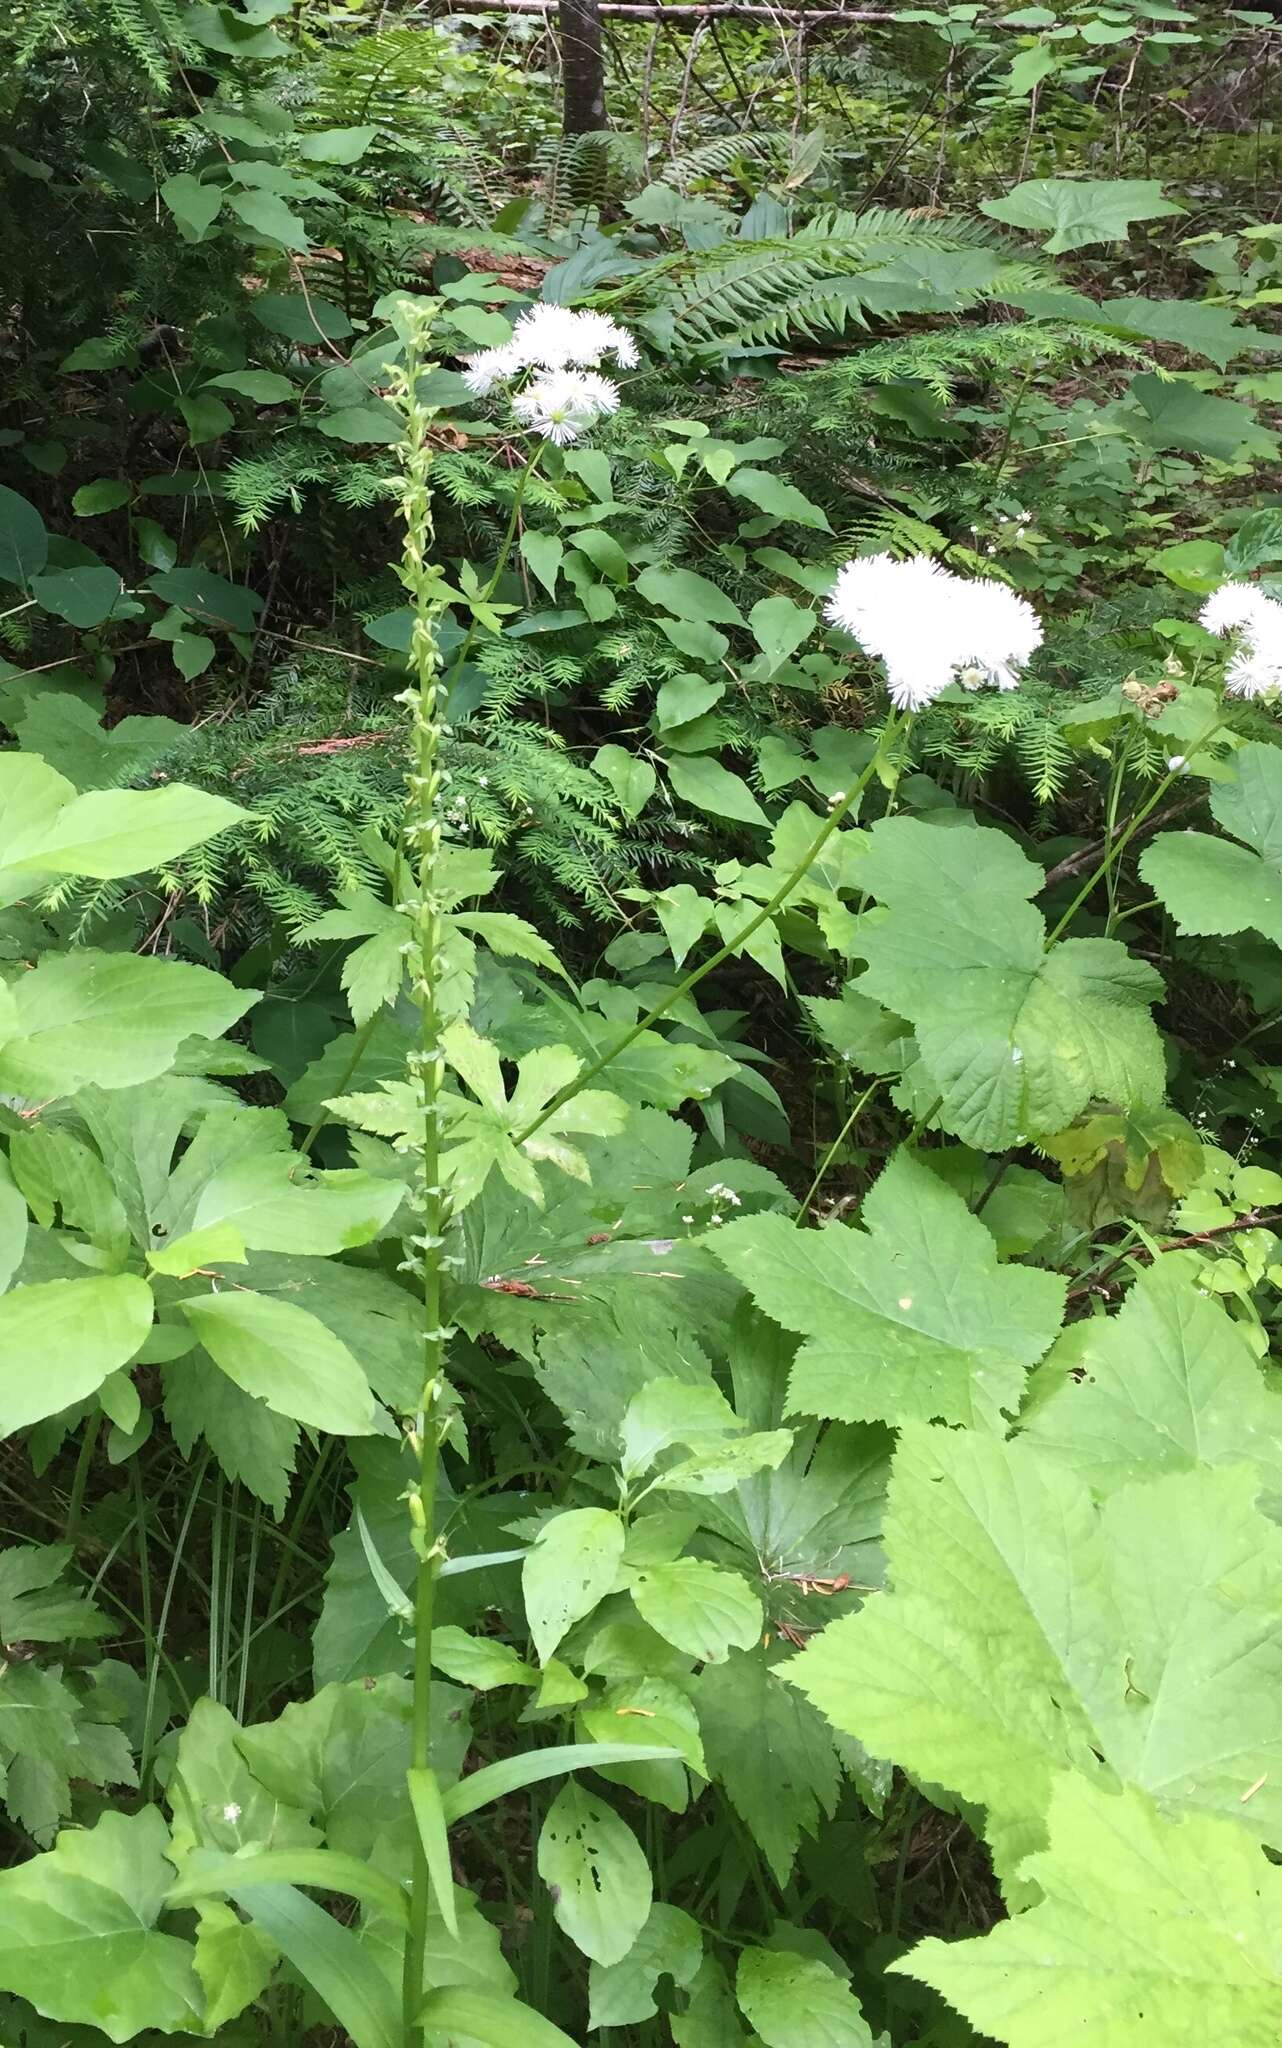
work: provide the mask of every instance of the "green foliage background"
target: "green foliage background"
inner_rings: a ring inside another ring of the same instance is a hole
[[[964,2048],[1264,2046],[1282,2024],[1275,1862],[1282,1847],[1282,1451],[1275,1358],[1282,1217],[1282,764],[1275,702],[1224,695],[1225,650],[1196,612],[1225,579],[1282,595],[1282,265],[1271,14],[1154,3],[894,10],[875,23],[607,18],[609,132],[558,138],[555,34],[542,18],[252,0],[22,0],[1,25],[0,432],[0,2037],[15,2048],[196,2036],[367,2048]],[[1046,637],[1015,693],[947,692],[909,722],[888,718],[880,668],[822,615],[841,563],[922,553],[1026,595]],[[619,412],[569,448],[536,445],[460,374],[534,300],[610,312],[640,344]]]

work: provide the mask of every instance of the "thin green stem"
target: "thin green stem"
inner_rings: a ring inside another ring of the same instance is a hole
[[[1106,849],[1102,860],[1087,878],[1047,938],[1045,944],[1048,951],[1057,943],[1091,893],[1119,859],[1136,834],[1183,771],[1184,763],[1192,759],[1227,722],[1221,714],[1194,742],[1178,767],[1171,769],[1132,817],[1125,828]]]
[[[177,1582],[185,1545],[211,1454],[206,1450],[201,1453],[190,1479],[188,1496],[153,1638],[149,1629],[146,1645],[147,1667],[147,1685],[140,1745],[139,1785],[145,1795],[153,1755],[152,1737],[159,1669],[172,1599]]]
[[[89,1417],[85,1425],[71,1489],[65,1526],[65,1542],[74,1547],[78,1537],[92,1462],[102,1423],[102,1414],[100,1410]]]
[[[843,1125],[827,1150],[810,1185],[798,1206],[794,1220],[799,1228],[803,1225],[807,1217],[812,1203],[838,1151],[869,1101],[881,1085],[881,1080],[874,1080],[858,1099]]]
[[[808,849],[775,892],[748,922],[705,961],[682,979],[608,1050],[551,1098],[538,1115],[513,1139],[518,1146],[524,1144],[564,1105],[594,1081],[647,1030],[669,1012],[724,961],[741,951],[747,940],[785,904],[813,866],[828,841],[849,814],[887,754],[888,743],[901,729],[898,713],[892,711],[873,755],[849,791],[840,798]],[[905,735],[911,720],[904,722],[902,729]]]

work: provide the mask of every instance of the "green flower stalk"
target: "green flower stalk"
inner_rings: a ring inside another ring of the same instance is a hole
[[[447,1423],[444,1406],[446,1350],[451,1333],[444,1320],[448,1203],[439,1170],[445,1060],[437,993],[442,975],[443,911],[439,889],[442,781],[440,753],[446,699],[437,629],[448,595],[443,574],[431,558],[435,538],[429,477],[431,450],[428,431],[435,409],[423,403],[418,392],[435,307],[434,303],[402,301],[398,321],[406,343],[405,362],[390,393],[405,419],[399,503],[405,534],[399,573],[413,613],[409,652],[410,682],[400,699],[411,713],[411,754],[398,874],[407,890],[397,905],[407,919],[410,988],[420,1012],[419,1039],[408,1063],[422,1115],[415,1200],[420,1226],[407,1247],[408,1265],[421,1279],[423,1310],[422,1390],[408,1440],[418,1465],[407,1495],[418,1562],[413,1596],[415,1633],[411,1768],[417,1779],[432,1772],[430,1714],[434,1596],[443,1549],[436,1527],[437,1467]],[[430,1876],[421,1827],[414,1829],[412,1883],[403,1980],[403,2024],[407,2047],[420,2037],[417,2020],[422,2003]]]

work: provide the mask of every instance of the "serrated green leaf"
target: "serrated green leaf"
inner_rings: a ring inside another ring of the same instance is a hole
[[[722,1663],[733,1649],[747,1649],[757,1642],[763,1624],[758,1594],[738,1575],[697,1559],[684,1558],[636,1572],[631,1587],[632,1599],[643,1619],[665,1640],[704,1663]]]
[[[835,1222],[822,1231],[797,1230],[785,1217],[761,1214],[731,1223],[718,1232],[712,1248],[767,1313],[807,1339],[797,1354],[789,1385],[789,1406],[794,1411],[850,1421],[902,1422],[910,1416],[998,1427],[1001,1413],[1018,1407],[1026,1373],[1047,1350],[1063,1315],[1064,1283],[1054,1275],[999,1265],[991,1236],[960,1199],[908,1151],[901,1151],[884,1170],[864,1203],[865,1232]]]
[[[1034,1381],[1034,1399],[1021,1422],[1020,1437],[1103,1491],[1158,1472],[1234,1463],[1252,1464],[1272,1493],[1282,1496],[1282,1396],[1265,1378],[1241,1327],[1175,1255],[1158,1261],[1132,1288],[1119,1314],[1072,1326],[1050,1356]]]
[[[169,1834],[157,1809],[148,1807],[131,1816],[109,1812],[91,1829],[64,1832],[53,1850],[0,1873],[0,1987],[25,1998],[48,2018],[97,2028],[115,2043],[124,2042],[145,2029],[200,2032],[203,1998],[189,1943],[156,1927],[174,1874],[165,1857]]]
[[[890,1967],[934,1987],[985,2036],[1014,2048],[1058,2048],[1085,2038],[1116,2048],[1172,2048],[1175,2043],[1232,2043],[1234,2048],[1270,2048],[1282,2026],[1282,1959],[1276,1934],[1282,1907],[1282,1876],[1244,1831],[1229,1822],[1202,1816],[1168,1819],[1155,1801],[1132,1789],[1113,1795],[1079,1776],[1064,1774],[1056,1779],[1049,1810],[1050,1846],[1026,1865],[1028,1881],[1040,1888],[1041,1901],[983,1937],[954,1943],[928,1939]]]
[[[1282,947],[1282,755],[1274,746],[1252,741],[1235,753],[1236,781],[1214,786],[1210,799],[1212,815],[1239,844],[1191,830],[1159,834],[1144,851],[1139,864],[1142,876],[1176,920],[1180,931],[1199,936],[1236,934],[1251,928]]]
[[[1045,247],[1048,254],[1061,254],[1096,243],[1127,239],[1132,223],[1180,213],[1183,209],[1163,197],[1160,181],[1140,179],[1102,180],[1045,178],[1018,184],[1001,198],[981,201],[981,211],[1008,225],[1051,232]]]
[[[736,1975],[736,1993],[739,2005],[766,2048],[874,2048],[872,2036],[850,1986],[821,1961],[784,1950],[750,1947],[741,1954]]]
[[[1116,941],[1097,938],[1064,941],[1047,951],[1044,920],[1028,901],[1044,877],[1002,833],[983,829],[941,843],[940,829],[905,816],[877,823],[859,873],[886,913],[861,923],[858,947],[869,967],[854,986],[915,1026],[927,1093],[941,1096],[940,1123],[971,1145],[990,1151],[1067,1126],[1092,1100],[1129,1106],[1163,1100],[1166,1063],[1148,1007],[1163,991],[1159,976]]]
[[[892,1591],[830,1626],[789,1668],[788,1675],[840,1729],[912,1772],[984,1808],[997,1867],[1009,1891],[1021,1856],[1043,1845],[1051,1774],[1066,1766],[1140,1785],[1172,1807],[1222,1813],[1267,1840],[1282,1839],[1282,1790],[1270,1789],[1282,1768],[1282,1742],[1272,1704],[1282,1670],[1282,1534],[1255,1506],[1257,1483],[1248,1469],[1228,1467],[1176,1473],[1119,1489],[1097,1506],[1079,1478],[1029,1446],[913,1424],[903,1434],[891,1484],[886,1540]]]
[[[769,1665],[762,1650],[734,1652],[724,1663],[704,1667],[694,1693],[708,1767],[760,1847],[779,1885],[787,1884],[803,1835],[815,1836],[822,1818],[835,1812],[842,1776],[832,1737],[822,1715]]]

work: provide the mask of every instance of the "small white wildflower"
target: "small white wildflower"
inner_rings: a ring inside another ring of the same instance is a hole
[[[712,1225],[719,1226],[724,1223],[724,1218],[718,1213],[713,1213],[710,1219]]]
[[[989,579],[961,579],[924,554],[900,562],[883,553],[848,562],[840,572],[825,615],[883,663],[891,699],[901,709],[916,711],[933,701],[960,672],[971,688],[981,681],[1005,691],[1017,687],[1020,669],[1042,641],[1042,627],[1032,607],[1005,585]]]
[[[1176,754],[1168,757],[1166,764],[1168,771],[1176,774],[1187,767],[1187,760],[1185,756]]]
[[[512,398],[513,411],[521,422],[559,446],[568,445],[604,417],[619,408],[619,388],[607,378],[586,371],[560,370],[538,377]]]
[[[834,792],[828,799],[829,808],[835,808],[840,804],[846,802],[847,792],[844,790],[839,790]]]
[[[741,1198],[731,1187],[723,1183],[716,1183],[709,1186],[708,1195],[716,1203],[726,1203],[735,1207],[740,1206]]]
[[[226,1824],[235,1825],[239,1821],[242,1815],[242,1806],[234,1801],[226,1803],[222,1810],[222,1819]]]
[[[911,1310],[913,1303],[912,1296],[899,1297],[898,1305],[900,1310],[906,1312]]]
[[[684,1214],[681,1219],[683,1223],[689,1225],[693,1224],[694,1220],[693,1214]]]
[[[1198,617],[1205,630],[1223,637],[1237,635],[1238,644],[1225,671],[1225,692],[1250,699],[1282,687],[1282,605],[1252,584],[1233,580],[1222,585],[1205,603]]]

